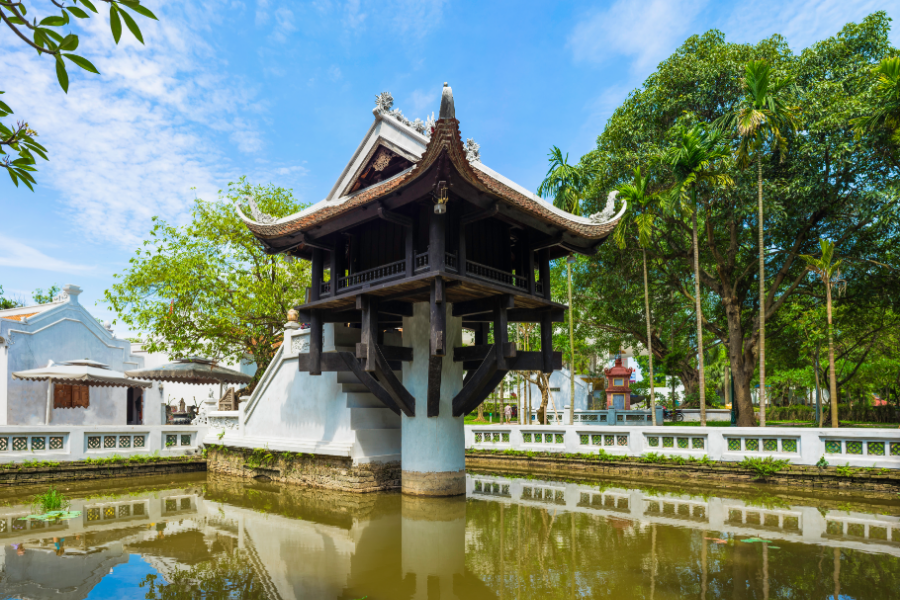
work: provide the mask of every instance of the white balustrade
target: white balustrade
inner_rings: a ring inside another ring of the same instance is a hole
[[[652,453],[666,456],[696,458],[707,456],[710,460],[739,462],[748,457],[771,457],[799,465],[815,465],[823,459],[833,466],[872,467],[895,469],[900,468],[900,432],[896,429],[850,429],[842,430],[802,428],[763,428],[668,426],[613,426],[576,424],[571,426],[554,423],[550,425],[466,425],[466,448],[478,450],[507,450],[561,453],[596,453],[601,450],[610,454],[639,457]]]

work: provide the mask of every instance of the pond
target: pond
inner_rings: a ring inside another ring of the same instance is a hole
[[[635,599],[897,599],[900,595],[900,504],[896,497],[811,494],[767,487],[732,489],[642,485],[627,481],[564,482],[471,473],[467,477],[468,496],[448,499],[416,499],[393,493],[358,495],[207,475],[135,480],[115,490],[106,483],[60,486],[81,516],[58,524],[19,520],[30,512],[26,494],[0,496],[0,598],[113,599],[245,598],[338,600],[596,598]]]

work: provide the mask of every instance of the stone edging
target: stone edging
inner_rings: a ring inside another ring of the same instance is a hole
[[[838,475],[838,467],[815,467],[791,465],[764,480],[754,479],[754,474],[736,463],[717,463],[713,465],[650,463],[626,460],[611,462],[554,456],[510,456],[492,453],[466,452],[466,468],[497,469],[516,472],[541,473],[553,476],[580,476],[599,477],[608,476],[672,482],[673,478],[701,481],[724,481],[749,484],[772,484],[817,489],[846,489],[886,492],[900,492],[900,471],[892,470],[887,473],[859,473],[849,476]]]
[[[14,469],[0,469],[0,487],[7,487],[60,481],[113,479],[117,478],[147,476],[181,473],[206,472],[206,460],[199,458],[192,458],[187,460],[171,460],[142,463],[128,463],[88,464],[75,462],[63,463],[57,467],[45,467]]]

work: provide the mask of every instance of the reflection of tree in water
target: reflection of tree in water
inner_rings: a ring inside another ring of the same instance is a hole
[[[468,501],[467,506],[466,567],[495,592],[498,599],[554,598],[619,598],[650,599],[687,598],[763,600],[767,598],[828,598],[836,593],[855,598],[893,598],[900,587],[900,558],[883,554],[780,541],[764,551],[764,544],[735,541],[728,533],[633,521],[626,515],[619,517],[564,512],[551,506],[510,505],[487,501]],[[727,537],[729,543],[719,544],[709,538]]]
[[[176,568],[167,575],[170,582],[162,581],[158,575],[149,574],[139,586],[148,590],[145,596],[148,600],[209,600],[244,599],[249,600],[269,598],[258,575],[240,551],[236,550],[232,554],[223,553],[210,560],[201,562],[187,569]]]

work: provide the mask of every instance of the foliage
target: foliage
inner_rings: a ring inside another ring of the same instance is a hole
[[[36,304],[47,304],[53,302],[55,297],[58,295],[61,289],[57,284],[53,284],[46,292],[41,288],[37,288],[32,295],[33,299]]]
[[[0,285],[0,310],[14,308],[16,308],[22,305],[21,301],[15,298],[9,298],[5,296],[2,285]]]
[[[835,470],[838,476],[845,477],[851,477],[855,475],[858,469],[851,468],[847,462],[844,466],[837,466]]]
[[[268,255],[236,214],[233,205],[251,198],[266,213],[278,215],[293,214],[302,208],[289,191],[273,186],[252,186],[244,178],[228,186],[218,201],[197,200],[194,204],[191,223],[179,228],[156,218],[149,238],[130,260],[128,270],[115,276],[118,280],[105,294],[105,299],[130,328],[146,332],[145,351],[162,351],[174,356],[199,355],[217,359],[238,361],[250,353],[257,366],[257,379],[261,376],[281,341],[287,312],[292,306],[302,303],[303,291],[309,283],[309,264],[284,255]]]
[[[75,53],[79,44],[79,36],[70,32],[71,18],[88,19],[94,14],[99,14],[91,0],[72,0],[72,5],[68,6],[54,0],[53,4],[61,10],[58,16],[47,16],[39,20],[30,13],[27,7],[27,0],[0,0],[0,20],[23,42],[35,50],[39,55],[54,57],[58,84],[67,94],[69,83],[67,65],[68,61],[89,72],[99,74],[98,70],[89,60]],[[17,188],[20,181],[33,191],[35,164],[35,155],[47,161],[46,148],[36,141],[37,134],[26,121],[18,121],[14,124],[7,125],[0,121],[0,156],[4,157],[0,162],[0,167],[5,168]],[[143,44],[143,36],[131,13],[156,20],[156,16],[148,9],[140,4],[140,0],[98,0],[109,4],[109,17],[112,34],[117,45],[121,38],[123,21],[135,38]],[[0,99],[0,118],[8,117],[14,111]],[[88,10],[79,7],[78,2]],[[12,156],[4,147],[13,152]]]
[[[759,156],[767,199],[765,272],[769,274],[765,299],[766,338],[779,361],[774,368],[800,369],[810,365],[815,343],[793,352],[799,344],[787,312],[825,308],[823,289],[810,275],[800,255],[818,253],[820,238],[839,244],[847,290],[840,305],[858,315],[874,314],[888,324],[900,290],[900,263],[895,239],[900,235],[900,167],[883,151],[883,139],[875,132],[858,133],[852,119],[878,110],[872,67],[897,53],[889,41],[889,18],[880,11],[795,55],[779,35],[753,44],[728,43],[718,30],[690,38],[617,108],[598,139],[597,148],[580,160],[598,167],[584,197],[584,212],[595,210],[607,193],[633,180],[634,169],[639,166],[651,193],[665,194],[676,209],[674,191],[682,209],[693,190],[670,167],[676,139],[683,140],[697,123],[711,123],[738,111],[747,94],[743,82],[749,61],[765,60],[774,79],[793,81],[793,86],[784,88],[784,103],[797,106],[805,124],[796,134],[783,131],[784,145],[770,139]],[[722,161],[713,174],[731,177],[735,184],[722,187],[720,179],[697,185],[702,342],[720,342],[726,349],[742,426],[754,425],[750,394],[758,370],[759,314],[758,174],[739,168],[739,161]],[[690,323],[696,294],[687,275],[693,270],[692,233],[681,210],[656,212],[647,250],[654,329],[651,335],[655,362],[679,376],[689,392],[700,382],[695,355],[701,341]],[[635,244],[624,250],[605,243],[591,260],[576,262],[578,335],[604,346],[648,347],[644,311],[638,296],[643,277]],[[887,330],[861,332],[860,350],[847,343],[848,358],[861,359],[874,336],[888,336]],[[739,157],[740,137],[726,139],[731,155]],[[851,364],[844,377],[860,377]],[[681,146],[699,146],[697,139]]]
[[[559,147],[553,146],[548,154],[550,165],[548,172],[537,190],[538,195],[545,197],[551,197],[555,206],[580,217],[582,213],[581,201],[585,189],[595,174],[595,168],[589,163],[581,163],[577,165],[571,165],[568,161],[568,153],[564,157]]]
[[[755,475],[754,479],[766,479],[776,474],[790,464],[790,461],[786,459],[774,459],[771,455],[763,458],[753,457],[746,457],[740,464],[740,466],[753,472]]]
[[[32,498],[31,507],[32,512],[39,514],[61,511],[68,511],[71,505],[70,501],[59,491],[52,486],[48,491],[41,494],[37,494]]]
[[[249,469],[258,469],[258,468],[271,466],[276,460],[275,455],[267,449],[255,448],[249,455],[245,457],[244,465]]]
[[[148,574],[140,584],[140,588],[146,588],[145,598],[152,600],[192,600],[209,599],[262,600],[269,597],[262,581],[250,562],[238,549],[232,553],[217,556],[213,559],[201,562],[186,569],[175,567],[163,580],[156,574]]]
[[[815,466],[821,469],[821,468],[825,468],[829,466],[828,462],[824,456],[822,456],[817,462]]]

